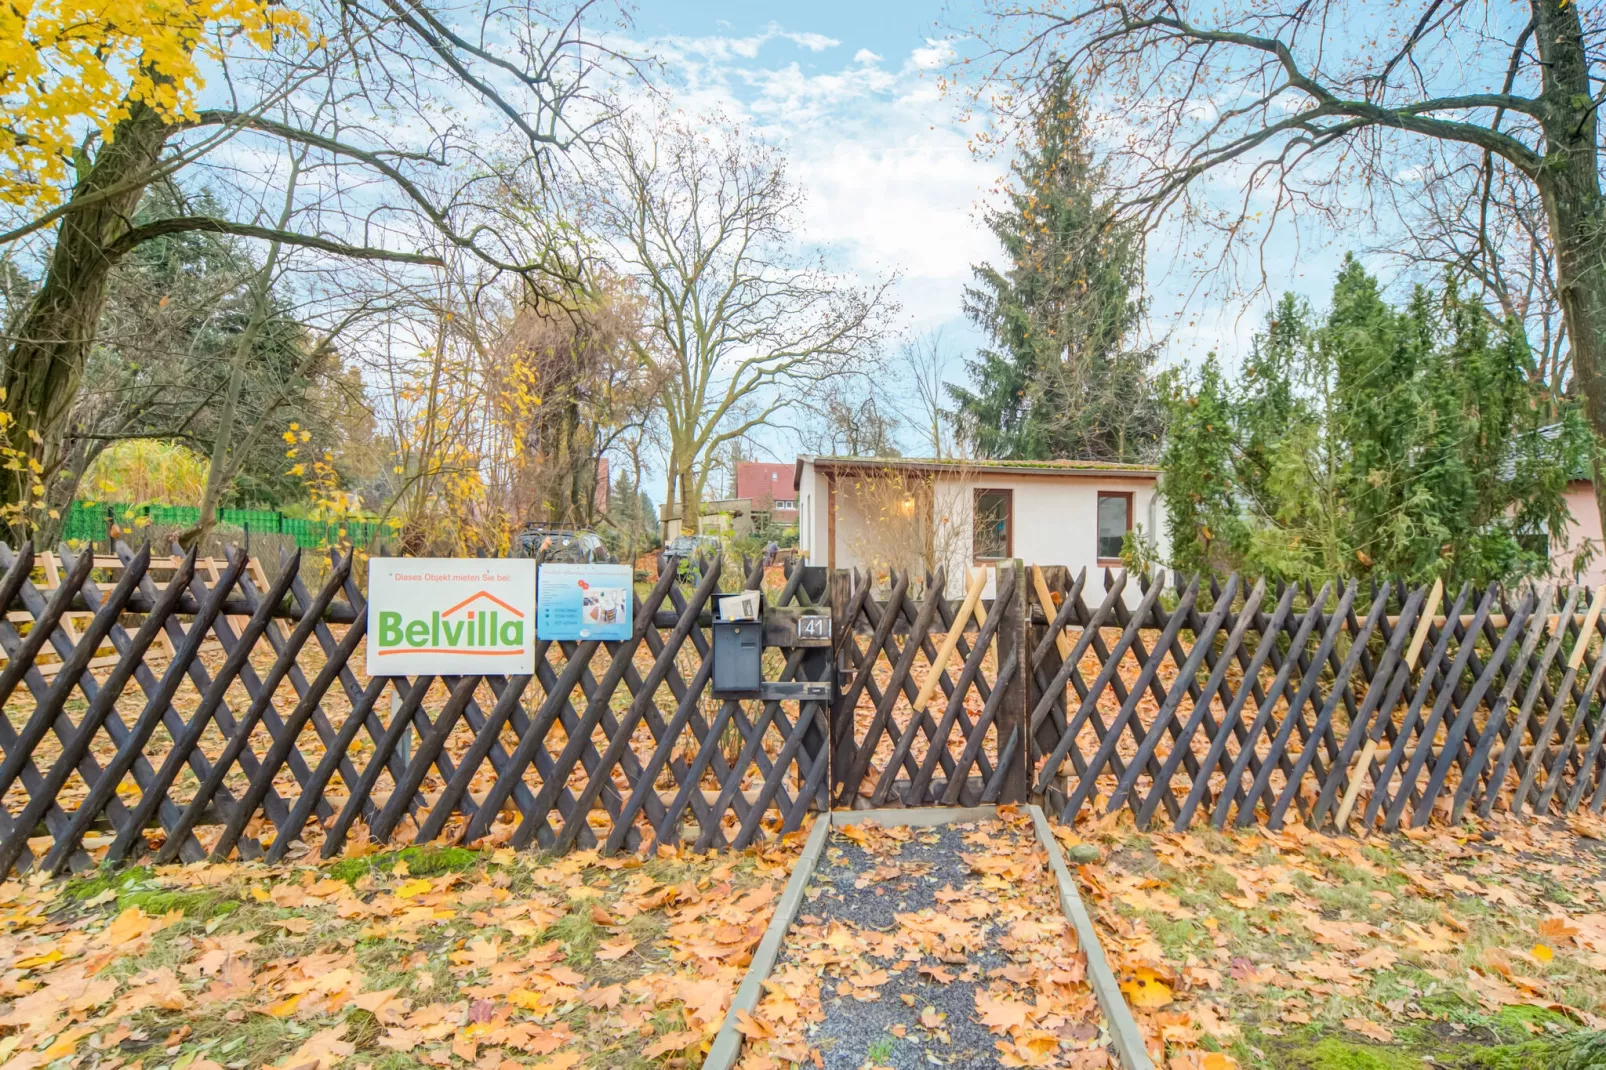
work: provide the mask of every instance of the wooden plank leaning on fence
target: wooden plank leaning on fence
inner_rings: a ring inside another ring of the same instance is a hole
[[[926,678],[913,702],[913,708],[916,713],[923,713],[932,696],[940,685],[941,678],[960,641],[964,625],[976,611],[987,580],[986,569],[973,569],[964,601],[930,667]],[[931,598],[941,598],[941,592],[933,591],[927,595]]]

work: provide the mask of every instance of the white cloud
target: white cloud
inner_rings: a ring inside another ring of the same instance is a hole
[[[841,43],[822,35],[785,30],[773,24],[762,34],[749,37],[674,37],[646,43],[664,59],[674,105],[691,113],[720,111],[786,148],[793,176],[809,195],[798,240],[825,253],[831,267],[868,282],[896,271],[901,277],[895,293],[904,310],[903,325],[922,330],[947,325],[950,344],[968,345],[970,333],[962,317],[962,293],[974,263],[999,255],[994,240],[976,218],[976,205],[996,179],[1002,165],[975,157],[953,103],[943,96],[933,73],[956,53],[952,41],[926,39],[887,69],[882,56],[864,47],[840,64],[801,62],[771,42],[787,41],[820,53]],[[808,41],[830,42],[816,49]]]
[[[840,40],[816,33],[781,33],[779,35],[812,52],[821,52],[841,44]]]
[[[952,41],[928,39],[925,46],[912,50],[909,59],[910,65],[920,70],[929,70],[946,66],[956,55],[956,50]]]

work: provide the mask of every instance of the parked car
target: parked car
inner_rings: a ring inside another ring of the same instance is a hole
[[[681,582],[695,584],[701,581],[701,572],[698,566],[698,557],[717,557],[722,551],[721,539],[711,536],[680,535],[664,546],[662,553],[663,568],[674,567]]]
[[[529,524],[513,538],[512,556],[533,558],[540,562],[577,563],[610,563],[611,558],[601,538],[595,533],[586,529],[545,525]]]

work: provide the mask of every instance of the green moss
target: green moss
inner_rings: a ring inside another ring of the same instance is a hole
[[[1485,1049],[1472,1053],[1459,1064],[1469,1070],[1580,1070],[1603,1070],[1606,1066],[1606,1033],[1593,1032],[1576,1034],[1566,1037],[1537,1040]]]
[[[1559,1013],[1540,1007],[1522,1005],[1518,1006],[1503,1006],[1492,1022],[1493,1026],[1501,1032],[1519,1039],[1529,1036],[1532,1032],[1530,1025],[1542,1028],[1559,1027],[1559,1031],[1570,1031],[1573,1027],[1571,1020]]]
[[[90,899],[108,890],[118,891],[130,885],[154,879],[154,871],[147,867],[139,866],[121,870],[110,867],[103,867],[89,876],[74,878],[67,883],[65,891],[69,897],[81,900]]]
[[[450,872],[463,872],[474,868],[483,860],[481,852],[458,847],[420,846],[339,861],[328,869],[329,876],[353,884],[363,876],[372,873],[391,873],[395,868],[398,860],[405,861],[409,875],[428,878]]]
[[[1422,1057],[1399,1048],[1331,1037],[1325,1037],[1312,1044],[1288,1052],[1288,1059],[1280,1064],[1292,1070],[1423,1070]]]
[[[143,890],[118,896],[119,909],[137,907],[149,915],[163,915],[180,910],[186,919],[202,921],[232,913],[242,905],[238,901],[214,890]]]

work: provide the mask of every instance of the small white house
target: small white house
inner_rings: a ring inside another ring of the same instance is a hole
[[[800,456],[795,463],[794,478],[799,514],[800,548],[808,564],[840,568],[888,566],[930,568],[946,564],[949,594],[963,593],[967,569],[1017,557],[1029,564],[1069,566],[1073,574],[1085,566],[1091,575],[1104,567],[1119,567],[1122,541],[1134,529],[1166,553],[1163,507],[1157,494],[1158,469],[1090,461],[1008,461]]]

